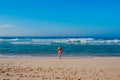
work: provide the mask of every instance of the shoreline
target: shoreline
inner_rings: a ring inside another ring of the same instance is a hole
[[[0,54],[0,58],[57,58],[59,56],[55,55],[34,55],[36,56],[30,55],[6,55]],[[120,57],[120,55],[113,55],[115,56],[111,55],[91,55],[93,56],[85,55],[80,55],[82,56],[78,55],[80,56],[68,55],[62,55],[62,58],[89,58],[102,57]]]

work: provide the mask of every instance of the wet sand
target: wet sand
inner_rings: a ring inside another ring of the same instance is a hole
[[[0,58],[0,80],[120,80],[120,57],[102,57],[84,58],[64,58],[60,59],[53,57],[55,58]]]

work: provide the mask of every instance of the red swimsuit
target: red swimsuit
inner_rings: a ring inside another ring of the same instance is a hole
[[[62,52],[62,48],[58,48],[58,55],[61,56]]]

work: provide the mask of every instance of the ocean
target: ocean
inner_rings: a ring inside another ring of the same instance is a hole
[[[86,57],[103,56],[120,56],[120,38],[108,38],[84,37],[41,37],[37,36],[33,37],[27,37],[23,36],[19,37],[15,36],[17,37],[0,37],[0,57],[57,57],[57,48],[60,46],[62,46],[63,53],[62,56],[65,57]]]

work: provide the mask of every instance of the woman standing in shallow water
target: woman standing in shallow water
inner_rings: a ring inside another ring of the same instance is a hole
[[[58,55],[59,59],[61,59],[62,51],[62,47],[60,45],[58,48]]]

